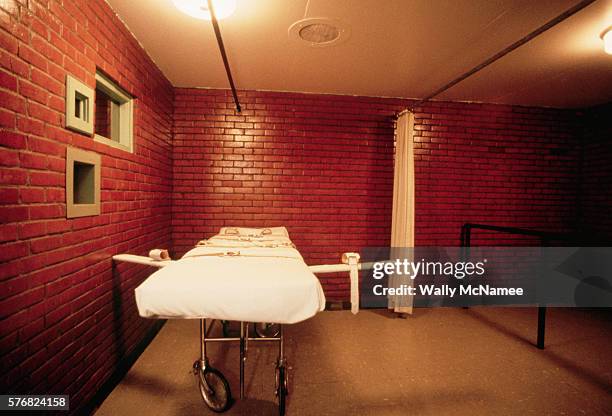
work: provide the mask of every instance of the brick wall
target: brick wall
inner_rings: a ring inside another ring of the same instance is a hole
[[[431,107],[417,116],[416,161],[416,245],[459,245],[459,230],[462,224],[467,222],[526,228],[538,230],[560,232],[573,231],[576,222],[581,144],[579,114],[574,111],[481,104],[443,103]],[[532,238],[476,230],[472,231],[472,243],[476,245],[532,245],[541,243]]]
[[[79,1],[8,0],[0,3],[0,126],[1,203],[0,248],[0,391],[26,393],[62,393],[71,395],[71,409],[76,410],[85,404],[117,367],[118,361],[132,351],[156,323],[139,318],[135,307],[133,290],[151,271],[142,267],[121,265],[113,274],[110,256],[120,252],[142,253],[154,246],[167,247],[170,243],[170,203],[172,182],[171,133],[173,88],[103,0]],[[64,95],[66,74],[71,74],[92,87],[97,66],[135,97],[134,155],[110,148],[64,128]],[[101,215],[67,220],[65,202],[65,157],[67,145],[93,151],[102,155],[101,182]]]
[[[9,0],[0,4],[0,126],[1,202],[0,249],[0,387],[3,392],[43,392],[71,394],[73,410],[86,403],[116,368],[118,363],[150,330],[155,322],[140,319],[135,309],[133,290],[151,271],[139,266],[120,265],[113,273],[109,256],[119,252],[144,253],[152,246],[173,247],[176,256],[225,225],[286,226],[309,264],[335,262],[343,251],[389,244],[393,165],[393,116],[409,102],[395,99],[261,92],[241,92],[245,112],[236,116],[228,91],[172,88],[104,1]],[[458,245],[460,225],[468,221],[560,231],[575,227],[579,194],[580,120],[577,112],[478,104],[437,102],[418,109],[416,119],[417,245]],[[135,154],[111,149],[64,128],[64,85],[67,72],[93,87],[96,66],[103,70],[135,97]],[[65,220],[65,151],[67,144],[102,154],[102,212],[100,216]],[[584,159],[593,163],[588,187],[591,196],[582,199],[582,211],[593,225],[607,220],[598,213],[610,205],[594,191],[606,186],[604,145],[585,149]],[[347,298],[346,278],[329,276],[322,280],[329,298]],[[481,243],[526,243],[483,233],[474,237]],[[594,128],[591,137],[603,137]]]
[[[241,92],[242,115],[235,114],[231,97],[227,91],[176,88],[174,112],[174,161],[173,244],[180,255],[200,239],[211,235],[224,225],[265,226],[286,225],[294,241],[309,264],[337,261],[341,253],[366,247],[387,245],[389,240],[393,173],[393,116],[409,102],[394,99],[260,92]],[[556,231],[569,231],[575,224],[580,152],[578,117],[576,112],[495,105],[435,102],[417,110],[415,146],[416,194],[416,244],[457,246],[459,242],[461,225],[466,221]],[[346,298],[349,293],[345,277],[331,276],[322,279],[328,298]],[[475,244],[533,244],[533,241],[474,231]]]
[[[235,115],[231,98],[225,91],[177,89],[175,98],[173,237],[175,249],[181,254],[200,239],[214,234],[223,225],[268,226],[285,225],[308,263],[337,262],[342,252],[366,246],[387,245],[390,226],[392,180],[393,128],[392,115],[400,106],[369,99],[357,100],[351,97],[249,92],[241,95],[244,108],[242,115]],[[334,285],[331,277],[323,277],[329,295],[342,296],[347,286]]]
[[[594,108],[585,111],[584,134],[584,145],[581,181],[580,204],[580,226],[585,233],[591,233],[599,235],[606,241],[612,241],[612,122],[612,103]]]

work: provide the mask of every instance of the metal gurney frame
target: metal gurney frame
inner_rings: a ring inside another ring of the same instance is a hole
[[[230,337],[212,338],[208,336],[212,325],[207,328],[206,319],[200,319],[200,357],[193,363],[193,373],[197,376],[200,393],[206,405],[215,412],[222,412],[228,409],[232,403],[231,390],[229,384],[221,372],[210,365],[207,354],[206,343],[217,342],[240,342],[240,398],[244,398],[244,371],[249,341],[258,342],[262,341],[277,342],[279,347],[275,373],[275,394],[278,398],[279,408],[279,415],[284,416],[286,408],[286,398],[288,394],[288,368],[284,350],[283,328],[280,323],[278,336],[264,337],[249,337],[249,322],[240,322],[240,337]],[[356,314],[359,309],[359,270],[369,267],[359,262],[360,257],[358,253],[343,253],[341,264],[307,266],[313,274],[349,272],[350,278],[351,306],[352,313]],[[113,255],[113,260],[140,264],[158,267],[165,267],[173,261],[156,261],[147,257],[125,254]]]
[[[210,365],[208,360],[206,343],[239,341],[240,345],[240,399],[244,398],[244,371],[249,341],[263,341],[278,342],[279,348],[275,371],[275,394],[279,401],[279,415],[285,415],[285,401],[288,393],[287,382],[288,375],[284,350],[283,328],[280,324],[278,336],[268,337],[249,337],[249,322],[240,322],[240,337],[222,337],[212,338],[208,336],[208,332],[216,320],[212,320],[211,327],[207,330],[206,319],[200,319],[200,358],[194,362],[193,371],[197,377],[201,396],[208,407],[215,412],[222,412],[228,409],[232,403],[231,390],[227,381],[221,372]]]

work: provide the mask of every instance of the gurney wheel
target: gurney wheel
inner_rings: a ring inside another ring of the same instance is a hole
[[[288,393],[287,382],[287,372],[285,366],[281,366],[276,368],[276,387],[277,385],[276,395],[278,396],[279,404],[279,415],[284,416],[286,407],[286,397]]]
[[[215,412],[224,412],[231,406],[232,400],[229,384],[221,372],[211,367],[207,367],[199,372],[199,385],[201,396],[208,407]]]
[[[277,337],[280,332],[280,324],[274,323],[255,323],[255,331],[257,335],[261,338],[270,338]]]

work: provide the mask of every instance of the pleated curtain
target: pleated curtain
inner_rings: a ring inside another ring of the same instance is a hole
[[[400,114],[396,122],[395,139],[394,179],[393,196],[391,240],[391,248],[399,248],[414,247],[415,195],[414,162],[414,113],[406,111]],[[412,314],[413,304],[413,298],[409,296],[389,296],[389,308],[396,312]],[[412,285],[412,280],[406,275],[391,275],[389,287],[398,287],[402,284]],[[391,254],[393,259],[395,254],[406,253],[405,249],[401,251],[395,250]]]

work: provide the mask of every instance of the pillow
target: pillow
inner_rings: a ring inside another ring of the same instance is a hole
[[[288,237],[288,233],[285,227],[254,228],[238,227],[222,227],[219,232],[218,236],[228,236],[232,235],[235,236],[273,236]]]

